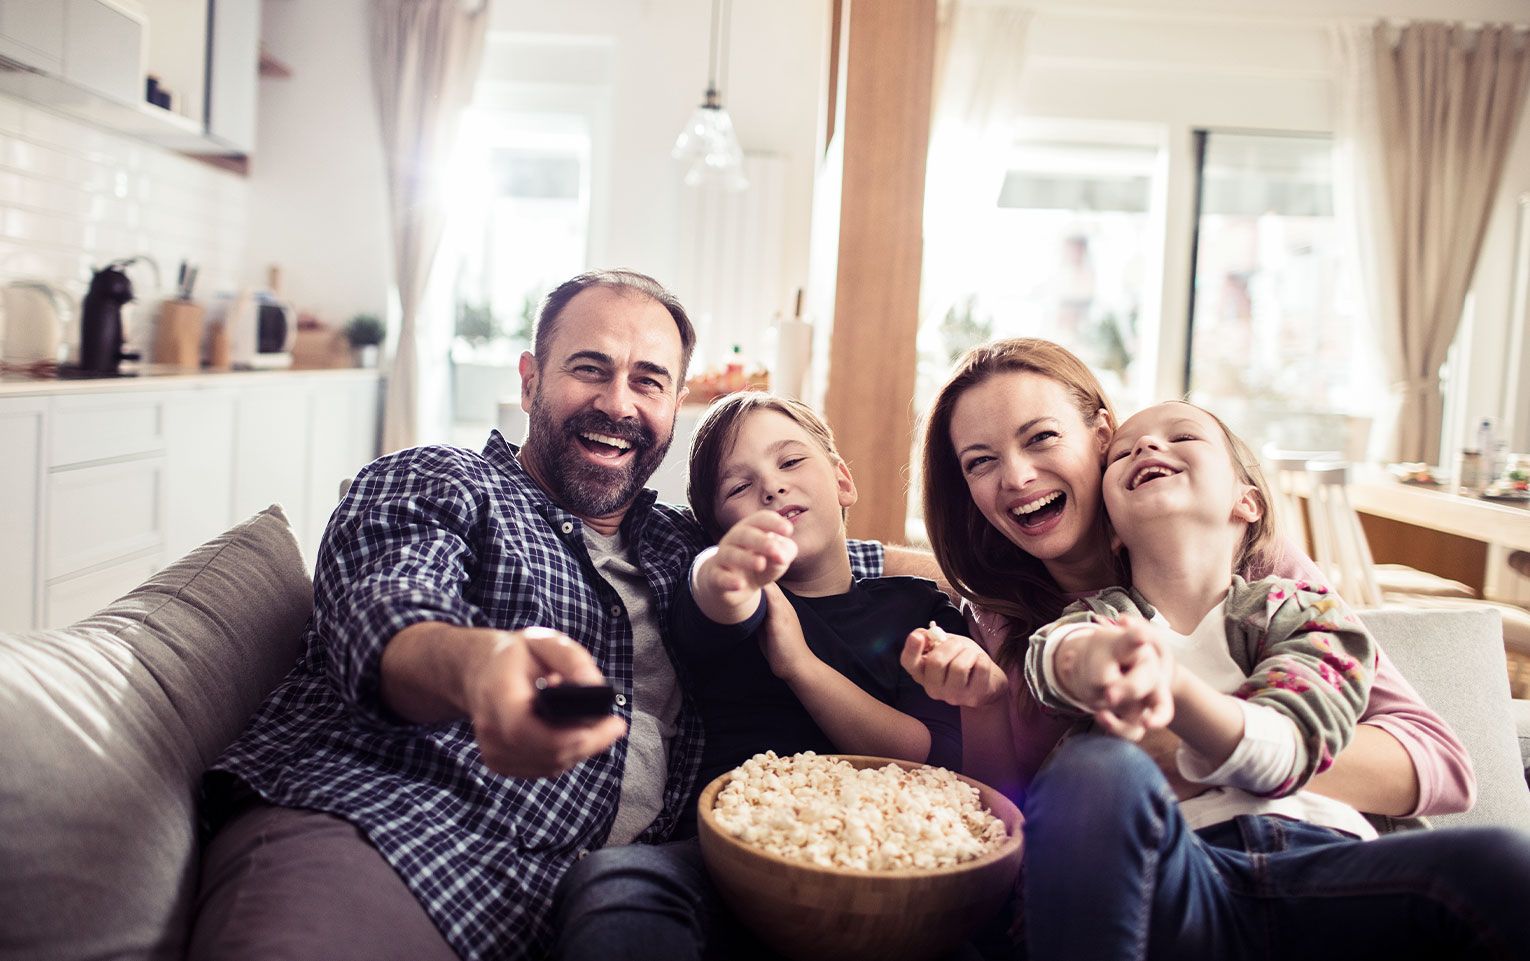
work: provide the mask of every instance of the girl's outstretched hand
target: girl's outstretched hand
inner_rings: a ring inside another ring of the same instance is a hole
[[[1163,640],[1162,629],[1134,615],[1127,615],[1113,623],[1100,623],[1076,630],[1062,639],[1054,664],[1058,681],[1068,696],[1093,713],[1096,723],[1108,733],[1139,742],[1147,731],[1167,726],[1175,714],[1171,686],[1174,674],[1173,654]]]
[[[982,647],[968,637],[948,633],[932,622],[929,627],[916,629],[907,636],[900,660],[903,667],[925,690],[932,698],[961,707],[984,707],[995,703],[1008,692],[1008,678]]]

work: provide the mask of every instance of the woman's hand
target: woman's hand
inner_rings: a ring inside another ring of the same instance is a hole
[[[1073,630],[1060,641],[1053,666],[1064,694],[1093,713],[1096,723],[1109,733],[1137,742],[1148,731],[1167,726],[1174,716],[1174,702],[1171,689],[1175,671],[1171,651],[1163,642],[1161,629],[1136,616],[1128,615],[1113,623],[1093,624]]]
[[[817,659],[806,642],[798,616],[780,588],[773,582],[763,587],[767,604],[767,615],[760,637],[761,647],[773,674],[790,684],[793,678],[799,675],[804,667]]]
[[[903,667],[925,690],[932,698],[961,707],[984,707],[995,703],[1008,692],[1008,678],[982,647],[970,638],[947,633],[932,622],[929,628],[917,628],[907,636],[900,661]]]

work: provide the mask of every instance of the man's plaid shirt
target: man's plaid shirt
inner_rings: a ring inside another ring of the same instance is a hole
[[[556,628],[585,645],[620,696],[617,712],[631,723],[632,629],[619,596],[596,572],[584,546],[581,520],[557,506],[520,466],[515,448],[494,432],[481,455],[459,448],[419,447],[381,458],[361,473],[328,524],[315,571],[315,605],[299,663],[269,697],[245,733],[213,766],[240,778],[270,803],[333,813],[355,824],[398,872],[454,949],[466,959],[535,957],[550,945],[549,910],[554,886],[579,853],[603,845],[616,812],[627,741],[556,779],[529,780],[503,777],[484,767],[468,721],[417,727],[391,714],[379,701],[380,667],[384,645],[402,629],[421,620],[509,630],[534,625]],[[644,490],[623,521],[623,532],[653,592],[657,624],[668,624],[670,604],[691,560],[707,542],[687,512],[661,503]],[[692,793],[703,733],[688,695],[671,749],[663,810],[638,843],[666,840]],[[852,563],[858,577],[881,574],[881,545],[852,543]]]

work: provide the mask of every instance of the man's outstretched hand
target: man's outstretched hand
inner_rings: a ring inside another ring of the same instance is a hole
[[[503,775],[526,778],[557,777],[588,758],[601,754],[627,733],[627,724],[614,714],[584,723],[549,725],[532,711],[537,677],[552,683],[600,684],[605,680],[588,651],[562,633],[541,626],[509,631],[431,623],[414,625],[398,633],[384,651],[382,689],[385,703],[400,716],[421,723],[433,723],[465,716],[471,722],[485,765]]]

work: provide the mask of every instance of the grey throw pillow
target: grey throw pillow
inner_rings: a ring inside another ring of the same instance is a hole
[[[285,515],[274,506],[191,552],[103,611],[64,629],[0,637],[0,866],[0,959],[182,959],[196,879],[196,793],[201,773],[246,725],[261,701],[296,661],[301,630],[312,608],[312,585]]]
[[[1450,724],[1470,755],[1479,791],[1475,806],[1463,814],[1429,817],[1434,826],[1490,824],[1530,829],[1530,799],[1513,718],[1500,619],[1496,609],[1484,607],[1473,609],[1388,609],[1361,612],[1362,620],[1424,701]]]

